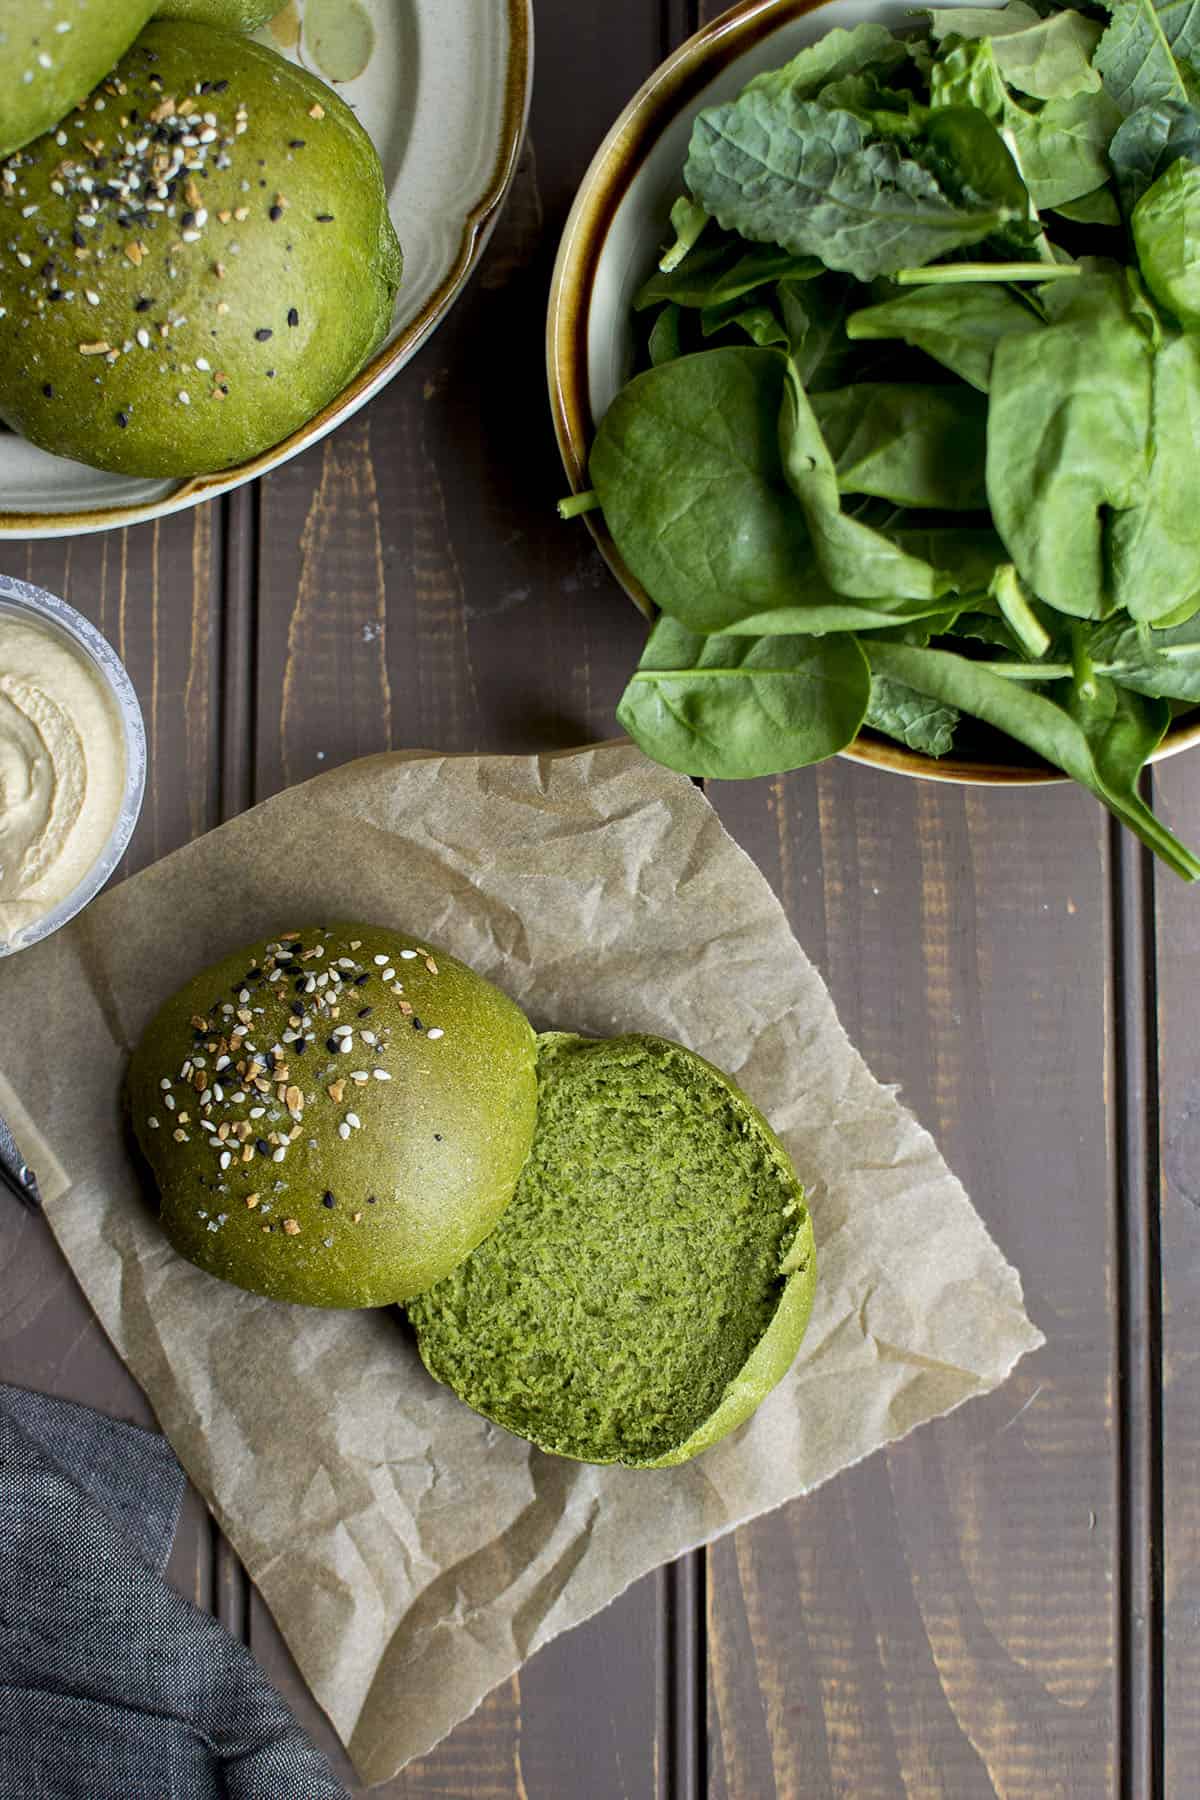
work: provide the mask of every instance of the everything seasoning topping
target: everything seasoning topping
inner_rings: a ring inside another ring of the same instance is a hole
[[[231,229],[251,216],[247,204],[216,207],[204,191],[210,182],[236,186],[237,142],[251,123],[247,104],[228,94],[227,78],[192,80],[172,93],[153,69],[157,54],[145,48],[132,52],[123,77],[116,74],[63,121],[55,134],[11,155],[0,164],[0,270],[10,257],[26,275],[9,288],[16,302],[0,312],[28,328],[54,304],[77,304],[82,314],[103,304],[105,267],[141,266],[153,254],[165,288],[109,306],[106,337],[83,329],[76,341],[78,355],[97,361],[99,382],[110,367],[129,354],[149,362],[155,373],[168,379],[185,365],[173,360],[169,336],[190,322],[170,296],[170,283],[195,269],[184,258],[220,252],[207,266],[215,282],[227,273],[222,257],[241,254]],[[50,191],[63,205],[65,220],[30,195],[30,173],[48,174]],[[36,243],[2,234],[6,205],[36,234]],[[160,312],[153,327],[118,324],[112,314],[127,305],[134,316]],[[204,397],[220,401],[229,397],[229,376],[217,371]],[[276,193],[268,211],[271,221],[281,219],[289,203],[286,194]],[[287,139],[286,162],[305,151],[304,137]],[[123,405],[112,415],[122,431],[132,423],[132,408]],[[193,394],[176,383],[172,391],[177,405],[190,406]],[[273,337],[273,328],[261,327],[253,336],[261,344]],[[289,326],[299,323],[298,307],[284,305]],[[324,119],[324,108],[308,107],[309,118]],[[38,382],[45,399],[53,398],[50,388]],[[228,314],[228,305],[217,303],[217,315]]]
[[[406,997],[387,953],[363,953],[361,939],[339,944],[328,931],[307,942],[291,931],[270,942],[221,998],[190,1018],[191,1047],[177,1071],[159,1077],[158,1100],[173,1116],[175,1142],[205,1144],[213,1162],[202,1183],[222,1196],[229,1192],[229,1180],[245,1165],[285,1165],[302,1134],[311,1152],[320,1142],[310,1134],[318,1120],[327,1132],[332,1154],[371,1124],[356,1108],[370,1083],[393,1080],[387,1064],[394,1027],[384,1005],[357,1006],[361,986],[376,973],[396,997],[395,1011],[434,1043],[446,1035],[440,1026],[427,1030]],[[439,967],[426,949],[404,949],[397,958],[422,964],[423,999],[432,1001]],[[341,1209],[334,1191],[328,1187],[311,1198],[346,1222],[358,1224],[363,1214]],[[249,1211],[271,1212],[260,1174],[254,1191],[237,1197]],[[273,1192],[303,1193],[302,1177],[279,1174]],[[294,1060],[312,1045],[318,1052],[303,1074]],[[283,1220],[284,1235],[300,1235],[301,1219]],[[217,1230],[229,1215],[218,1213],[216,1225],[204,1214],[209,1229]],[[145,1120],[147,1130],[159,1130],[159,1118],[151,1113]],[[343,1056],[365,1064],[344,1071]]]

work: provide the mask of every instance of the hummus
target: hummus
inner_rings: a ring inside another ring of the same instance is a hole
[[[0,610],[0,946],[11,947],[73,891],[101,857],[120,810],[126,775],[124,735],[118,710],[102,675],[83,650],[52,626]]]

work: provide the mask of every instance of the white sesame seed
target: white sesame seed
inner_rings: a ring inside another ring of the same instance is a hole
[[[381,1068],[377,1068],[372,1071],[375,1080],[380,1081],[391,1081],[391,1076],[389,1072]]]
[[[160,1123],[157,1117],[153,1115],[149,1115],[147,1119],[147,1124],[150,1129],[156,1130],[160,1128]]]
[[[374,964],[381,967],[387,964],[389,957],[385,954],[378,954],[373,957]],[[409,954],[407,951],[401,954]]]
[[[272,1159],[274,1163],[281,1163],[285,1160],[286,1152],[286,1148],[282,1146],[274,1151]]]
[[[169,1090],[172,1085],[170,1078],[160,1078],[160,1087],[164,1092]]]
[[[411,949],[405,949],[400,952],[401,957],[405,960],[412,960],[416,958],[416,951]]]
[[[44,51],[38,53],[37,61],[42,68],[48,70],[53,67],[52,58]]]
[[[231,1160],[231,1154],[228,1150],[224,1150],[220,1156],[219,1165],[222,1171],[228,1170]]]
[[[186,405],[190,405],[190,396],[186,390],[180,390],[177,397],[180,404]]]
[[[264,1116],[266,1109],[262,1106],[257,1106],[250,1109],[249,1117],[253,1119],[258,1119]]]
[[[164,1095],[164,1103],[168,1110],[172,1111],[176,1110],[176,1103],[174,1097],[169,1093]]]
[[[357,1084],[361,1085],[369,1079],[368,1072],[361,1070],[356,1070],[351,1073],[350,1079]]]
[[[339,1050],[343,1053],[349,1053],[354,1049],[353,1037],[347,1037],[339,1040]]]
[[[346,1115],[346,1123],[354,1129],[361,1129],[361,1121],[356,1113],[350,1112]]]
[[[361,1030],[360,1035],[364,1043],[373,1046],[378,1042],[377,1035],[373,1032],[366,1030]]]
[[[148,331],[143,327],[137,329],[136,336],[137,343],[143,348],[149,348],[151,341]]]
[[[442,1038],[445,1032],[440,1028],[433,1028],[426,1033],[429,1040],[436,1040]]]
[[[382,978],[385,983],[389,983],[395,979],[395,972],[394,968],[388,967],[383,970]]]
[[[344,1140],[349,1138],[350,1134],[350,1126],[344,1121],[339,1124],[338,1129],[340,1138]]]
[[[215,1064],[215,1068],[218,1072],[229,1066],[231,1058],[225,1054],[220,1054],[216,1060]]]

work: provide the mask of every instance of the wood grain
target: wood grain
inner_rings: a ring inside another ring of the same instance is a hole
[[[1114,1591],[1116,1541],[1110,1256],[1112,1185],[1105,1125],[1105,829],[1093,803],[1072,789],[1009,795],[922,785],[846,764],[763,783],[715,789],[720,814],[773,879],[802,941],[823,964],[844,1023],[878,1077],[894,1083],[939,1140],[1003,1248],[1026,1273],[1028,1309],[1051,1341],[1003,1389],[711,1552],[709,1601],[714,1795],[745,1796],[1002,1796],[1009,1800],[1115,1792]]]
[[[1164,1794],[1172,1797],[1194,1791],[1200,1766],[1200,1224],[1200,1017],[1195,996],[1200,990],[1200,922],[1195,891],[1166,875],[1156,880],[1155,945],[1161,1165],[1157,1170],[1161,1211],[1162,1390],[1161,1467],[1163,1490],[1163,1606]],[[1187,842],[1200,843],[1200,805],[1194,757],[1186,755],[1160,767],[1155,776],[1155,807]]]

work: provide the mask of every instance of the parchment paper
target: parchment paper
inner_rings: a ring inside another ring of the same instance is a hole
[[[598,1610],[647,1570],[812,1487],[922,1422],[994,1387],[1041,1338],[1024,1313],[1020,1286],[928,1135],[864,1067],[766,883],[694,786],[621,745],[541,758],[369,758],[278,796],[111,891],[64,931],[0,968],[4,1055],[0,1102],[42,1179],[49,1221],[97,1313],[275,1615],[305,1676],[367,1782],[381,1781],[433,1745],[539,1645]],[[125,1147],[117,1095],[126,1057],[155,1008],[187,975],[241,943],[329,915],[389,923],[440,943],[501,984],[539,1024],[598,1034],[639,1028],[677,1037],[736,1075],[781,1133],[811,1194],[821,1279],[802,1355],[753,1420],[694,1464],[667,1472],[597,1469],[547,1457],[481,1420],[426,1376],[395,1312],[331,1313],[270,1303],[215,1281],[175,1256],[158,1232]]]

